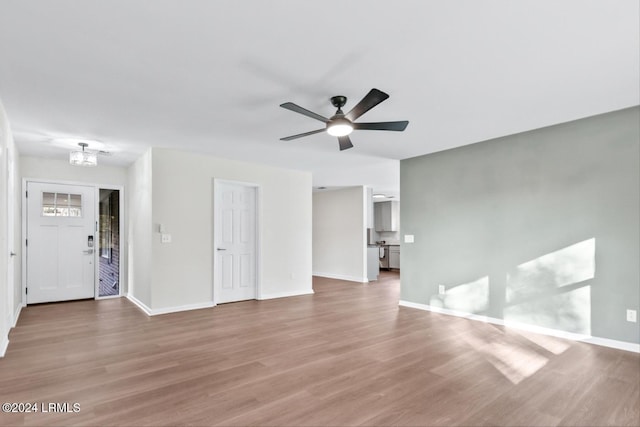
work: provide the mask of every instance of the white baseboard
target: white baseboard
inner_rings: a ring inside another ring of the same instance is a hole
[[[264,300],[280,298],[307,295],[315,294],[314,293],[313,289],[303,291],[295,291],[283,292],[263,294],[257,299],[260,300]]]
[[[312,275],[315,276],[328,278],[342,280],[355,282],[362,283],[368,283],[368,278],[364,277],[353,276],[336,274],[328,273],[317,272],[313,272]]]
[[[192,304],[180,306],[168,307],[156,309],[152,309],[129,293],[126,297],[146,314],[152,316],[172,313],[177,312],[194,310],[207,308],[211,308],[216,305],[212,302],[208,302]],[[274,293],[264,294],[256,299],[263,300],[314,294],[314,292],[311,288],[310,290],[298,291],[293,291]]]
[[[640,344],[631,343],[569,332],[527,324],[516,322],[506,321],[501,319],[469,313],[452,310],[444,308],[400,300],[398,305],[448,315],[494,324],[516,329],[577,341],[608,347],[638,353],[640,353]]]
[[[131,294],[127,294],[126,297],[129,300],[134,304],[146,314],[151,317],[151,309]]]
[[[12,325],[12,328],[15,328],[17,324],[17,322],[23,306],[21,303],[17,308],[14,314]]]
[[[211,308],[215,306],[214,302],[209,301],[209,302],[198,303],[179,306],[167,307],[156,309],[152,309],[150,315],[152,316],[166,314],[178,312],[196,310],[200,309]]]
[[[4,357],[9,344],[9,341],[7,336],[4,336],[0,338],[0,358]]]
[[[201,303],[191,304],[180,306],[167,307],[155,309],[150,308],[132,295],[128,293],[127,297],[130,301],[140,308],[143,312],[149,316],[153,316],[178,312],[194,310],[213,307],[215,304],[212,302],[207,302]]]
[[[22,303],[17,308],[13,315],[14,316],[9,315],[7,320],[9,320],[9,326],[7,331],[7,335],[0,337],[0,358],[4,357],[8,348],[9,343],[8,334],[11,328],[15,328],[22,308]]]

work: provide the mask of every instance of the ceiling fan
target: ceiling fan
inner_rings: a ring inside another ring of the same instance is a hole
[[[286,137],[280,140],[288,141],[322,132],[326,130],[327,133],[338,138],[340,150],[348,149],[354,147],[348,135],[355,129],[364,130],[373,130],[404,131],[409,122],[405,121],[362,123],[354,123],[354,121],[368,111],[388,98],[389,95],[379,90],[374,88],[354,107],[348,113],[344,114],[341,109],[346,104],[347,98],[344,96],[335,96],[330,98],[332,105],[337,108],[336,114],[329,118],[320,115],[303,108],[291,102],[287,102],[280,105],[281,107],[304,115],[323,122],[327,125],[324,128]]]

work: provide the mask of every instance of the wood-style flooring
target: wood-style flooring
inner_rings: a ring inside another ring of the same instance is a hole
[[[107,426],[215,425],[230,426],[460,426],[559,426],[640,426],[640,354],[627,352],[508,329],[497,326],[398,306],[399,282],[397,274],[384,272],[380,281],[368,285],[314,277],[315,295],[227,304],[208,309],[148,317],[125,298],[26,306],[11,336],[6,358],[0,360],[0,402],[28,402],[69,404],[68,412],[0,413],[0,425],[84,425]],[[73,403],[79,403],[79,412],[73,412]]]

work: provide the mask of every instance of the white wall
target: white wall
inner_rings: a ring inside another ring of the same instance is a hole
[[[20,163],[21,174],[23,178],[30,178],[72,182],[101,185],[118,185],[125,186],[127,182],[127,169],[123,167],[100,165],[93,167],[81,167],[71,165],[68,161],[62,160],[43,158],[21,156]]]
[[[152,223],[152,173],[151,148],[146,153],[137,160],[128,170],[128,185],[127,189],[128,213],[127,244],[128,258],[128,296],[132,297],[148,307],[152,307],[151,290],[152,267],[151,262],[152,255],[151,251]],[[122,255],[120,259],[126,259]]]
[[[312,216],[312,178],[310,173],[227,160],[204,155],[157,148],[152,148],[152,155],[152,268],[151,309],[160,309],[202,304],[213,301],[213,178],[253,183],[259,186],[261,206],[258,214],[261,226],[260,242],[261,264],[261,290],[258,297],[263,299],[282,296],[312,293],[311,270]],[[173,238],[171,244],[161,244],[158,229],[161,222]]]
[[[360,282],[367,282],[366,242],[366,188],[362,186],[343,189],[318,192],[313,193],[313,275],[328,277]]]

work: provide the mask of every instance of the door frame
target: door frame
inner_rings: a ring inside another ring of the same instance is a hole
[[[258,300],[262,299],[261,290],[262,267],[260,247],[261,247],[261,218],[262,214],[261,209],[262,190],[260,184],[233,180],[213,178],[212,211],[212,234],[212,267],[212,301],[214,306],[218,304],[219,298],[218,298],[220,286],[217,273],[218,269],[217,251],[218,243],[217,236],[219,235],[218,230],[220,226],[218,219],[219,218],[218,211],[220,204],[220,197],[219,184],[229,184],[255,188],[255,273],[255,299]]]
[[[94,213],[94,233],[98,233],[99,199],[99,189],[112,189],[120,191],[119,210],[120,217],[119,222],[120,230],[124,230],[124,190],[123,186],[104,184],[99,184],[74,181],[32,178],[22,178],[21,196],[22,204],[21,214],[22,236],[21,243],[22,247],[21,260],[22,307],[27,306],[27,250],[27,199],[26,195],[28,182],[51,184],[73,185],[89,187],[93,187],[94,191],[94,202],[95,206]],[[94,250],[94,286],[94,299],[104,299],[110,297],[98,297],[99,293],[99,265],[97,264],[99,251]],[[123,295],[123,288],[122,284],[123,272],[123,263],[121,263],[119,271],[119,297]],[[124,233],[120,232],[120,244],[122,249]]]

